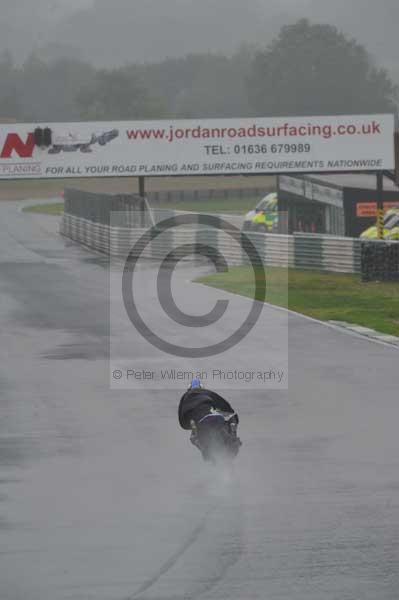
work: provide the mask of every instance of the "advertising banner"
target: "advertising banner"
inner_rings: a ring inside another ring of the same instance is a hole
[[[377,171],[394,169],[394,120],[392,115],[370,115],[363,116],[268,118],[122,122],[102,122],[39,124],[0,124],[0,179],[32,179],[44,178],[199,175],[266,174],[305,172]],[[39,127],[48,132],[46,145],[38,146],[34,132]],[[51,133],[51,144],[47,142],[49,129]]]
[[[358,202],[356,205],[356,216],[362,218],[368,218],[377,216],[377,202]],[[387,211],[393,208],[399,207],[399,196],[398,199],[395,203],[394,201],[390,202],[383,202],[384,211]]]

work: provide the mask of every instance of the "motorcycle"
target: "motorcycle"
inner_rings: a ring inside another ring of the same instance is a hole
[[[194,378],[186,392],[181,397],[178,409],[178,417],[180,426],[186,430],[191,430],[190,442],[200,450],[205,461],[209,461],[215,464],[222,461],[231,461],[237,455],[242,444],[237,434],[237,429],[239,422],[239,417],[228,401],[215,392],[204,388],[198,378]]]
[[[200,450],[205,461],[215,464],[222,462],[229,462],[236,457],[242,444],[240,439],[237,434],[237,427],[238,419],[236,413],[225,413],[212,408],[212,411],[198,422],[191,420],[190,424],[191,428],[190,442]]]

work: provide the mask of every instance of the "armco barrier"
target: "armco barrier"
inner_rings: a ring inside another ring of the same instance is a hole
[[[361,273],[361,241],[357,239],[300,233],[292,235],[253,233],[245,233],[267,265],[347,273]],[[126,256],[148,228],[117,227],[95,222],[69,214],[65,211],[60,227],[61,234],[79,243],[112,256]],[[167,242],[165,242],[165,234],[149,243],[142,253],[143,258],[164,258],[166,249],[173,250],[185,244],[197,242],[216,248],[225,258],[230,265],[244,264],[248,262],[244,236],[241,237],[241,248],[226,232],[200,225],[188,227],[177,227],[167,232]]]
[[[362,281],[366,282],[371,281],[399,281],[399,243],[394,241],[374,240],[362,241],[361,256],[361,265]]]
[[[294,266],[297,268],[321,270],[335,272],[360,273],[361,269],[361,242],[359,239],[326,235],[295,233],[293,237],[295,246],[294,253]]]
[[[64,193],[64,207],[65,213],[97,224],[110,225],[110,221],[111,215],[120,212],[124,214],[124,224],[128,227],[145,227],[151,225],[150,216],[146,199],[134,194],[119,194],[115,195],[95,193],[67,188]]]
[[[240,265],[254,259],[253,247],[266,265],[351,273],[361,273],[361,241],[357,239],[320,235],[299,233],[292,235],[253,233],[240,234],[239,243],[228,232],[199,224],[180,226],[168,230],[145,246],[141,245],[137,246],[138,242],[151,225],[178,214],[170,209],[150,210],[146,199],[133,195],[116,195],[96,194],[69,189],[65,193],[65,210],[59,232],[69,238],[96,250],[112,256],[126,257],[134,245],[144,258],[164,258],[168,251],[173,251],[176,257],[180,246],[196,243],[208,246],[210,254],[220,253],[230,265]]]

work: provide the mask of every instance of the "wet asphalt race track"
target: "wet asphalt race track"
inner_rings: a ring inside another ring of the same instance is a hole
[[[294,315],[289,319],[290,390],[260,393],[244,399],[237,392],[233,400],[241,415],[241,436],[245,444],[230,477],[217,477],[214,469],[204,466],[175,421],[177,397],[159,392],[110,391],[108,376],[108,277],[106,260],[59,238],[48,220],[17,212],[17,204],[1,203],[0,208],[0,308],[1,330],[0,361],[0,600],[28,600],[397,600],[399,592],[399,375],[397,350],[345,334]],[[253,351],[261,354],[262,344]]]

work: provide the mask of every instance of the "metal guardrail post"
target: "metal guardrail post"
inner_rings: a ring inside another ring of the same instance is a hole
[[[384,213],[383,190],[383,173],[377,173],[377,225],[378,239],[384,239]]]
[[[139,179],[139,195],[141,198],[140,209],[141,221],[140,225],[141,227],[145,227],[145,211],[146,207],[145,202],[145,176],[141,176],[137,179]]]

